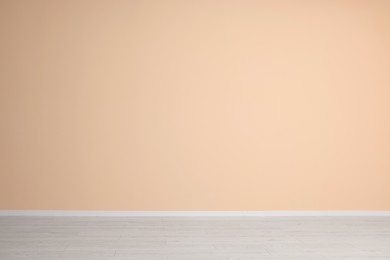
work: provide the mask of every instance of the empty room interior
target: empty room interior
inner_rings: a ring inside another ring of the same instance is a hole
[[[390,260],[390,1],[385,0],[90,0],[0,0],[0,260],[303,260]]]

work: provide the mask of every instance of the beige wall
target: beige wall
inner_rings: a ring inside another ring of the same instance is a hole
[[[185,1],[119,1],[59,1],[1,0],[0,5],[1,40],[0,45],[1,128],[0,209],[88,209],[111,210],[204,210],[339,209],[390,210],[390,1],[249,1]]]

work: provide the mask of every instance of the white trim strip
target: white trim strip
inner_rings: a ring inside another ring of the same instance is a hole
[[[84,216],[109,217],[211,217],[215,216],[224,217],[276,217],[313,216],[390,216],[390,211],[368,210],[279,210],[275,211],[271,210],[257,211],[97,211],[93,210],[89,211],[81,210],[0,210],[0,216],[75,216],[79,217]]]

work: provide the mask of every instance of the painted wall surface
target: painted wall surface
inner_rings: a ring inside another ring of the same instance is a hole
[[[256,1],[252,0],[218,1],[108,0],[104,1],[26,0],[1,0],[0,5],[0,109],[0,209],[201,210],[390,210],[390,1],[371,0],[361,1]]]

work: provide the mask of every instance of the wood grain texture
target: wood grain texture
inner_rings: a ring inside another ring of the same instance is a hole
[[[241,260],[260,259],[287,260],[317,260],[352,259],[356,260],[377,259],[386,260],[390,259],[390,217],[216,217],[106,217],[0,217],[0,259],[12,260],[21,259],[37,260],[54,259],[133,260],[150,260],[154,259],[165,260],[197,259],[202,260],[220,259]]]

